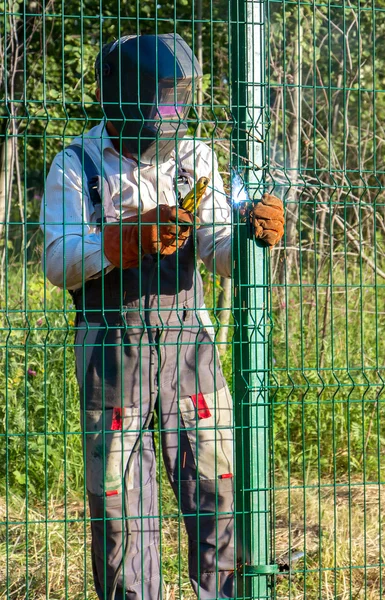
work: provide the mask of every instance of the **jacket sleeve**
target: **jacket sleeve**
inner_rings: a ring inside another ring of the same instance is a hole
[[[231,210],[227,200],[222,178],[219,172],[217,158],[214,151],[204,143],[199,143],[187,153],[187,160],[183,159],[183,167],[187,163],[187,168],[196,180],[203,176],[210,176],[211,178],[209,186],[201,202],[198,212],[201,225],[197,231],[197,238],[198,254],[208,270],[221,276],[229,278],[231,274],[231,234],[232,230],[231,219]]]
[[[60,153],[55,157],[47,178],[40,214],[40,224],[44,237],[44,250],[42,261],[46,276],[51,283],[63,288],[74,289],[81,287],[84,281],[94,276],[110,264],[102,252],[102,235],[96,230],[93,207],[88,198],[87,183],[79,162],[75,154],[66,151]]]

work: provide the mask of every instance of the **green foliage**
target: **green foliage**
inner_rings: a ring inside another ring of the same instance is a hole
[[[83,476],[82,456],[77,385],[74,372],[73,331],[73,312],[63,313],[63,293],[49,284],[45,286],[42,274],[35,268],[28,271],[28,297],[24,311],[18,308],[25,299],[20,297],[20,271],[10,270],[7,280],[8,302],[7,317],[1,312],[0,349],[0,361],[3,366],[0,372],[0,482],[1,492],[7,484],[9,493],[17,493],[42,499],[46,494],[62,495],[65,489],[81,491]]]

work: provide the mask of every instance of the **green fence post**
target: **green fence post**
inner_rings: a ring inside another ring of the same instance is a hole
[[[264,599],[270,597],[270,580],[277,567],[270,564],[269,531],[269,425],[267,352],[268,336],[268,323],[267,302],[268,288],[266,248],[250,237],[250,225],[241,215],[233,192],[235,230],[233,250],[234,304],[235,336],[233,348],[234,356],[235,421],[236,433],[236,503],[238,551],[241,558],[238,580],[238,598]],[[232,0],[232,25],[231,48],[232,78],[232,110],[234,118],[233,145],[233,167],[244,175],[245,185],[252,201],[258,201],[263,192],[264,134],[264,52],[263,3],[254,1],[242,1]]]

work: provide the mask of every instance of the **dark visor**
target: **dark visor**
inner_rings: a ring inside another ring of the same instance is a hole
[[[150,119],[179,120],[186,118],[191,107],[192,90],[190,84],[185,85],[179,82],[178,81],[177,88],[164,86],[159,89],[159,104],[152,109]]]

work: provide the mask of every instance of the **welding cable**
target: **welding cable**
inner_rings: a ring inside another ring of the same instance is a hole
[[[157,257],[152,255],[153,263],[149,272],[145,297],[145,323],[150,351],[149,370],[149,384],[150,402],[148,412],[145,420],[136,440],[131,452],[125,469],[124,478],[124,502],[125,524],[125,538],[124,551],[119,565],[116,570],[111,588],[108,595],[108,600],[115,600],[116,591],[119,577],[128,555],[130,548],[132,535],[130,523],[129,504],[128,500],[129,490],[129,474],[134,460],[135,454],[140,447],[142,439],[142,434],[147,431],[153,419],[155,409],[156,399],[154,371],[157,353],[155,349],[154,339],[151,327],[150,312],[150,299],[152,284],[157,264]]]

